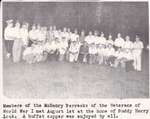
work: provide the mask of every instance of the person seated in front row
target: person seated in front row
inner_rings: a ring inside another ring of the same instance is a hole
[[[58,49],[59,53],[59,61],[61,61],[65,60],[65,56],[68,46],[68,42],[65,37],[62,37],[62,41],[60,41],[60,44]]]
[[[87,58],[89,52],[89,48],[87,44],[87,42],[83,41],[83,43],[80,47],[79,53],[78,60],[80,63],[86,63],[88,61]]]
[[[35,62],[34,59],[33,51],[34,47],[30,47],[32,46],[28,47],[24,50],[23,55],[23,57],[22,57],[24,61],[28,63],[29,64],[31,64]]]
[[[97,49],[95,44],[93,42],[89,47],[89,64],[95,64],[96,62]]]
[[[107,57],[107,64],[111,66],[114,64],[115,56],[114,57],[115,53],[115,49],[114,49],[112,44],[110,43],[108,43],[107,54],[106,53]]]
[[[129,50],[124,50],[120,48],[119,47],[118,51],[116,51],[115,55],[116,57],[114,65],[114,67],[118,67],[120,63],[121,67],[121,68],[125,69],[126,65],[126,62],[133,60],[133,56],[131,51]]]
[[[79,51],[79,48],[78,41],[72,41],[72,42],[69,49],[69,62],[77,62],[78,55]]]

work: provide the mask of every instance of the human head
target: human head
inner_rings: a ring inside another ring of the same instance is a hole
[[[83,29],[81,32],[81,36],[84,36],[85,35],[85,31]]]
[[[89,35],[92,35],[92,31],[89,31]]]
[[[137,34],[135,39],[137,43],[139,40],[140,42],[140,38]]]
[[[20,26],[20,25],[19,21],[16,21],[15,27],[19,28]]]
[[[104,33],[102,31],[101,33],[101,37],[104,37]]]
[[[121,37],[121,33],[118,33],[117,36],[119,39]]]
[[[110,33],[108,37],[110,39],[112,39],[112,35]]]
[[[127,35],[125,39],[127,40],[125,41],[130,41],[130,37],[128,36]]]
[[[36,28],[35,24],[32,25],[32,30],[35,30]]]
[[[63,32],[67,32],[67,28],[65,26],[63,29]]]
[[[96,31],[94,31],[94,35],[97,36],[98,34],[98,32]]]

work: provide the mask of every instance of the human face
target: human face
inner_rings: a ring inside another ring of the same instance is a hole
[[[66,32],[67,30],[65,26],[63,29],[63,32]]]
[[[37,29],[40,30],[41,28],[41,26],[39,25],[37,25]]]
[[[118,33],[117,37],[118,36],[119,39],[121,37],[121,33]]]
[[[90,30],[89,35],[92,35],[92,32]]]
[[[130,41],[130,37],[128,36],[126,36],[126,41]]]
[[[85,32],[83,30],[81,33],[81,36],[84,36],[85,34]]]
[[[22,25],[22,28],[25,28],[23,29],[27,28],[26,25]]]
[[[70,32],[70,28],[69,29],[68,27],[67,32]]]
[[[49,30],[52,31],[52,26],[51,27],[50,25]]]
[[[98,35],[96,30],[94,33],[95,37],[96,36]]]
[[[104,37],[104,33],[101,33],[101,37]]]
[[[8,25],[9,27],[13,27],[13,23],[9,23]]]
[[[32,28],[32,30],[35,30],[36,28],[37,27],[33,25]]]
[[[75,29],[74,32],[76,35],[78,33],[77,29]]]
[[[56,26],[53,26],[53,30],[56,30]]]
[[[20,23],[17,22],[15,26],[15,27],[19,28],[20,27]]]
[[[113,36],[109,35],[109,39],[112,39],[112,37]]]
[[[140,40],[140,38],[138,36],[136,39],[136,42],[139,42]]]

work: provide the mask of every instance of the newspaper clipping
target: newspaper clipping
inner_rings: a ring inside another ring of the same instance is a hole
[[[0,84],[0,118],[3,119],[150,119],[149,78],[149,0],[139,1],[130,1],[118,0],[114,1],[88,0],[67,0],[61,1],[51,0],[47,1],[41,0],[34,1],[28,0],[21,1],[9,0],[11,1],[3,0],[0,7],[1,11],[1,36],[0,51],[1,57],[0,63],[1,67]]]

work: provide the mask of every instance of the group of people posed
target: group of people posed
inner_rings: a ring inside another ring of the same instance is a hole
[[[55,57],[57,61],[79,62],[81,63],[107,65],[111,67],[118,67],[125,68],[128,62],[132,64],[134,69],[141,72],[141,62],[142,56],[141,58],[143,47],[143,43],[138,35],[135,36],[134,42],[130,40],[130,36],[127,35],[124,39],[119,32],[114,41],[110,33],[107,39],[102,31],[101,33],[95,30],[94,32],[90,31],[86,36],[83,29],[79,35],[77,28],[72,33],[70,28],[57,29],[56,26],[50,26],[49,28],[45,26],[41,26],[40,24],[33,24],[29,31],[30,24],[25,22],[21,24],[19,21],[14,22],[13,20],[6,20],[7,25],[4,31],[4,36],[7,54],[7,59],[12,58],[13,62],[16,63],[22,60],[30,64],[34,63],[39,62],[45,61],[51,56]]]

